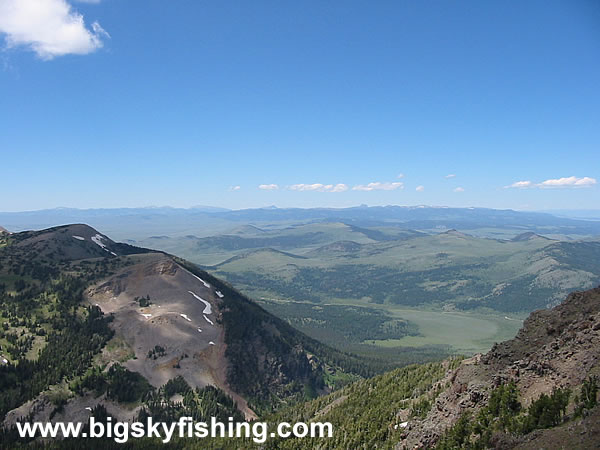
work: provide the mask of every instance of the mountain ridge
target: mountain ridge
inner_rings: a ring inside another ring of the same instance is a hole
[[[288,324],[273,316],[229,285],[184,260],[164,253],[117,243],[87,225],[75,224],[38,231],[12,234],[0,249],[0,302],[13,305],[21,291],[28,304],[5,318],[9,324],[0,337],[12,334],[17,323],[25,323],[20,337],[40,347],[42,354],[49,344],[35,337],[41,326],[58,336],[65,331],[52,315],[62,300],[61,294],[53,291],[56,279],[62,279],[81,292],[81,298],[73,297],[69,304],[83,317],[90,314],[106,318],[106,340],[91,366],[106,374],[114,364],[131,373],[141,375],[155,390],[179,376],[194,389],[215,386],[230,395],[249,419],[283,402],[295,401],[327,392],[346,363],[360,368],[361,362],[325,346],[295,330]],[[0,397],[0,412],[7,413],[5,424],[10,425],[21,416],[33,413],[35,417],[45,417],[54,407],[45,400],[49,386],[42,385],[42,394],[23,398],[16,405],[8,392],[6,399]],[[102,396],[91,397],[86,393],[90,409],[107,400],[116,418],[131,419],[131,412]],[[23,354],[8,342],[6,347],[13,353],[0,370],[15,370],[21,363]],[[55,417],[80,417],[82,413],[73,409],[80,405],[79,395],[63,404],[64,412]],[[66,375],[69,380],[85,379],[95,373],[79,369]],[[22,274],[30,274],[31,279],[21,279]],[[66,309],[62,314],[66,321],[69,316]]]

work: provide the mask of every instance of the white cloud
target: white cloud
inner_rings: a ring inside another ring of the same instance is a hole
[[[358,185],[353,187],[352,190],[363,191],[384,190],[389,191],[399,189],[403,189],[404,185],[402,182],[373,182],[366,185]]]
[[[237,185],[233,186],[230,186],[229,190],[232,191],[237,191],[241,189],[241,186]]]
[[[415,190],[418,192],[423,192],[425,189],[426,188],[422,185],[418,185],[420,186],[417,186]]]
[[[276,184],[262,184],[258,186],[259,189],[264,190],[278,190],[279,188],[280,187]]]
[[[462,187],[457,187],[452,191],[457,192],[463,192],[466,190]]]
[[[404,174],[403,173],[399,173],[397,176],[398,179],[404,178]]]
[[[596,184],[597,182],[596,178],[586,177],[579,178],[574,176],[566,177],[555,179],[549,179],[537,184],[529,180],[523,181],[519,181],[504,187],[507,188],[521,188],[519,189],[528,188],[575,188],[590,187]]]
[[[527,188],[534,187],[534,185],[531,181],[527,180],[525,181],[519,181],[507,186],[504,187],[507,188],[518,188],[522,189],[523,188]]]
[[[589,187],[597,183],[596,179],[589,177],[578,178],[574,176],[569,177],[565,177],[557,179],[550,179],[546,180],[539,184],[539,187],[544,188],[553,188],[576,187]]]
[[[5,43],[8,48],[21,47],[26,47],[32,50],[43,60],[49,60],[55,57],[70,54],[88,54],[103,46],[102,38],[110,36],[97,22],[92,23],[91,29],[87,28],[82,15],[72,10],[70,5],[64,0],[0,0],[0,32],[5,38]]]
[[[454,174],[449,174],[444,177],[447,179],[455,178],[457,176]]]
[[[289,190],[300,191],[307,191],[330,192],[343,192],[348,190],[348,186],[342,183],[333,185],[334,184],[329,184],[325,185],[320,183],[316,183],[314,184],[298,184],[292,185],[288,187]]]

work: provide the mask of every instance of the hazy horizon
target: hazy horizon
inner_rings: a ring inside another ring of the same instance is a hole
[[[151,209],[200,210],[214,210],[214,212],[223,211],[238,211],[256,209],[339,209],[360,208],[383,207],[420,208],[477,209],[506,210],[512,210],[518,212],[547,213],[560,216],[561,214],[569,217],[594,218],[592,219],[600,218],[600,209],[566,209],[562,208],[552,209],[526,209],[504,208],[494,208],[483,206],[460,206],[438,205],[414,204],[385,204],[380,205],[374,204],[362,204],[338,207],[334,206],[313,206],[309,207],[269,205],[234,208],[228,208],[216,205],[195,205],[178,207],[169,205],[124,206],[91,207],[85,208],[64,206],[36,209],[10,210],[0,211],[0,214],[4,213],[9,214],[30,213],[48,211],[73,210],[80,211],[123,210]]]

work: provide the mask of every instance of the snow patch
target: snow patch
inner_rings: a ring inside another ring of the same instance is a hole
[[[201,328],[197,328],[198,332],[202,332],[202,329]]]
[[[102,243],[103,236],[99,235],[101,234],[96,234],[95,236],[91,237],[91,239],[94,243],[98,245],[102,248],[108,251],[106,248],[106,244]]]
[[[216,295],[220,298],[224,298],[224,296],[220,291],[216,291]]]
[[[186,314],[180,313],[180,316],[187,320],[187,321],[191,322],[191,320]]]
[[[211,342],[210,340],[209,345],[215,345],[215,344],[212,340]]]
[[[210,303],[200,297],[193,292],[191,291],[187,291],[192,295],[198,300],[205,304],[205,307],[203,311],[203,314],[211,314],[212,311]]]
[[[105,238],[102,235],[98,234],[94,235],[96,236],[91,237],[91,239],[94,243],[98,245],[104,250],[107,252],[111,253],[113,256],[117,256],[117,254],[109,250],[106,245],[101,241]]]
[[[86,240],[84,239],[86,238],[79,236],[75,235],[71,236],[75,239],[82,241]]]
[[[152,314],[141,314],[143,317],[148,318],[152,317]]]
[[[88,406],[89,407],[84,408],[87,409],[85,410],[92,411],[92,408]]]
[[[204,316],[205,320],[211,324],[211,325],[215,325],[214,324],[205,314]]]
[[[205,281],[199,277],[194,274],[191,275],[193,276],[201,282],[203,283],[206,288],[210,288],[210,284],[209,284]]]

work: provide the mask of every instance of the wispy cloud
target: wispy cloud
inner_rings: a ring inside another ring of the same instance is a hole
[[[276,184],[262,184],[258,186],[259,189],[264,190],[278,190],[279,188],[280,187]]]
[[[507,188],[515,188],[519,189],[530,188],[579,188],[590,187],[598,183],[595,178],[587,177],[583,177],[579,178],[574,176],[566,177],[555,179],[550,179],[543,181],[540,183],[534,183],[528,180],[524,181],[519,181],[504,187]]]
[[[405,183],[399,182],[373,182],[366,185],[357,185],[352,188],[352,190],[361,191],[367,191],[382,190],[389,191],[399,189],[403,189]]]
[[[237,185],[233,186],[230,186],[229,190],[232,191],[239,191],[241,188],[241,186]]]
[[[346,184],[329,184],[325,185],[320,183],[316,183],[314,184],[295,184],[288,187],[289,190],[300,191],[307,191],[330,192],[343,192],[349,189]]]
[[[420,186],[417,186],[415,190],[418,192],[423,192],[425,189],[426,188],[422,185],[418,185]]]
[[[462,187],[456,187],[456,188],[452,190],[455,192],[463,192],[466,190]]]
[[[59,56],[70,54],[88,54],[102,47],[104,38],[110,37],[97,21],[91,24],[91,29],[86,26],[82,15],[74,11],[66,0],[0,0],[0,33],[4,35],[6,48],[26,47],[35,52],[38,57],[44,60],[49,60]]]
[[[590,177],[586,177],[578,178],[574,176],[555,179],[550,179],[546,180],[539,184],[539,187],[544,188],[553,188],[576,187],[589,187],[597,183],[596,179]]]
[[[444,177],[447,179],[455,178],[456,176],[456,174],[449,174]]]
[[[525,181],[518,181],[510,185],[506,186],[503,187],[506,188],[516,188],[521,189],[526,188],[530,188],[536,186],[532,182],[528,180],[523,180]]]
[[[399,173],[396,178],[400,179],[404,178],[404,174],[403,173]]]

